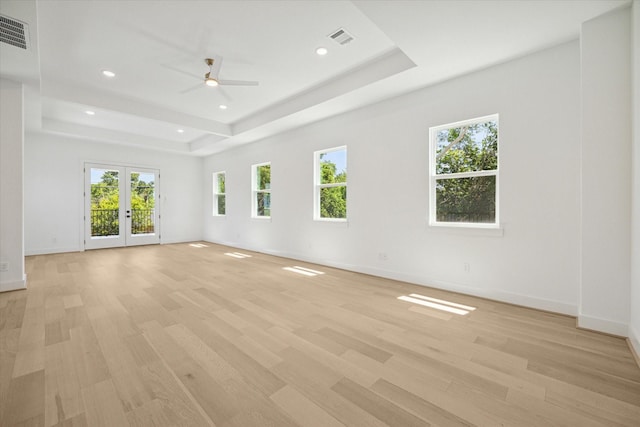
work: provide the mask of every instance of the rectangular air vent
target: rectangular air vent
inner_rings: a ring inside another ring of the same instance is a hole
[[[20,21],[8,17],[4,15],[0,15],[0,42],[12,45],[25,50],[29,47],[28,30],[28,25]]]
[[[341,28],[331,33],[328,37],[330,38],[336,42],[341,45],[345,45],[354,40],[354,37],[345,30]]]

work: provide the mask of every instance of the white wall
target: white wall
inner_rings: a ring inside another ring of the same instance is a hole
[[[0,263],[8,263],[7,271],[0,271],[0,291],[5,291],[24,288],[26,284],[24,265],[23,189],[23,142],[24,138],[23,125],[23,89],[22,84],[0,78]]]
[[[633,135],[632,160],[633,170],[632,193],[632,246],[631,269],[631,292],[630,323],[628,335],[637,355],[640,355],[640,0],[635,0],[632,7],[632,19],[633,37],[632,41],[633,75]]]
[[[252,144],[205,158],[204,235],[206,240],[424,284],[570,314],[577,314],[579,255],[579,116],[579,43],[573,42],[542,52],[314,124]],[[431,229],[427,227],[428,197],[428,127],[490,114],[500,113],[500,210],[505,234],[454,230]],[[348,147],[348,224],[314,222],[312,218],[313,151],[343,145]],[[250,164],[272,162],[272,221],[250,219]],[[212,172],[226,170],[227,217],[212,217]],[[470,272],[464,270],[464,263],[470,263]],[[388,256],[386,260],[379,259],[382,252]]]
[[[26,255],[83,250],[82,218],[83,214],[83,177],[82,168],[85,161],[150,167],[160,169],[161,176],[160,183],[161,203],[160,207],[162,243],[200,240],[202,236],[202,222],[199,214],[202,210],[201,194],[203,190],[202,176],[202,160],[198,158],[155,151],[36,133],[27,133],[25,144],[25,244]]]
[[[623,335],[627,335],[630,316],[630,297],[631,151],[630,10],[622,9],[583,23],[581,35],[581,69],[582,113],[581,176],[582,180],[581,201],[581,238],[582,242],[580,311],[578,318],[578,326]]]

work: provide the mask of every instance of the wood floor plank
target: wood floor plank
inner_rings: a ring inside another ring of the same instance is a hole
[[[310,400],[289,385],[281,389],[272,395],[271,399],[300,425],[308,427],[344,427],[344,425]]]
[[[330,328],[324,328],[317,331],[317,333],[346,347],[359,352],[373,359],[382,363],[386,362],[393,354],[352,337]]]
[[[383,427],[416,426],[568,426],[636,427],[640,418],[640,370],[624,339],[575,328],[575,318],[405,283],[204,242],[193,244],[157,245],[26,257],[30,289],[0,294],[0,426],[111,426],[260,427],[344,426]],[[414,294],[474,307],[465,316],[427,308],[397,298]],[[298,265],[325,273],[306,278],[283,268]],[[239,259],[224,254],[242,251],[247,257]]]
[[[54,425],[53,427],[90,427],[87,423],[85,414],[84,413],[76,416],[72,418],[65,419],[65,420],[59,423]]]
[[[70,341],[64,341],[46,347],[45,368],[45,421],[47,426],[58,424],[68,419],[72,419],[79,415],[84,413],[84,406],[81,391],[81,386],[74,361],[74,349]]]
[[[21,328],[24,317],[24,314],[26,309],[27,299],[23,292],[11,292],[0,294],[0,301],[3,305],[0,308],[0,330],[8,329]]]
[[[160,360],[144,365],[141,369],[143,379],[148,386],[155,398],[152,402],[142,405],[144,409],[136,408],[137,414],[145,414],[149,408],[154,408],[159,405],[166,419],[170,421],[167,425],[175,425],[187,427],[214,426],[214,424],[201,407],[193,400],[188,391],[166,364]],[[138,419],[137,415],[133,418]]]
[[[373,391],[386,398],[390,401],[410,412],[435,425],[451,427],[466,427],[473,426],[473,424],[446,410],[437,405],[431,403],[385,380],[380,380],[372,388]]]
[[[356,365],[325,350],[321,347],[317,346],[302,339],[286,330],[275,327],[270,330],[276,335],[282,337],[290,342],[292,347],[298,350],[303,354],[310,355],[313,360],[317,364],[315,369],[320,369],[320,367],[325,367],[333,372],[344,376],[366,387],[371,385],[380,378],[379,374],[367,371]]]
[[[565,407],[556,406],[548,401],[543,400],[533,399],[528,395],[517,390],[510,389],[506,401],[521,408],[526,408],[527,412],[533,409],[541,417],[541,422],[550,425],[557,423],[557,420],[566,420],[565,423],[576,423],[582,427],[598,427],[605,424],[611,427],[619,427],[620,424],[613,422],[610,418],[602,417],[598,414],[590,414],[586,412],[574,412]]]
[[[94,332],[89,326],[74,328],[70,330],[72,351],[74,355],[73,361],[74,361],[78,378],[82,387],[89,386],[110,378],[108,367]]]
[[[156,399],[151,401],[144,404],[144,405],[126,413],[129,426],[134,427],[155,427],[177,425],[174,420],[170,419],[164,409],[162,402]]]
[[[124,410],[121,404],[116,390],[111,380],[109,379],[94,384],[82,389],[83,402],[86,409],[86,416],[87,422],[90,426],[101,427],[120,426],[127,425],[128,423]]]
[[[128,412],[154,399],[153,394],[141,377],[140,369],[125,340],[128,336],[123,337],[118,334],[118,330],[114,328],[112,315],[91,320],[103,356],[107,365],[111,379],[124,410]]]
[[[391,426],[422,427],[432,425],[426,421],[417,417],[391,402],[371,391],[345,378],[344,378],[332,387],[332,390],[339,394],[346,399],[352,402],[367,412]]]
[[[200,406],[210,419],[217,425],[221,424],[229,420],[239,412],[239,404],[218,382],[181,347],[171,337],[157,322],[152,322],[145,325],[145,336],[164,361],[188,392],[190,397],[195,404]]]
[[[12,377],[7,395],[7,399],[4,403],[5,408],[3,417],[0,421],[0,425],[8,427],[23,425],[33,425],[44,426],[44,396],[45,378],[44,369],[13,378]]]
[[[19,346],[15,361],[13,372],[13,378],[18,377],[37,371],[44,369],[45,347],[45,341],[44,338],[41,340],[32,342],[22,343]]]
[[[9,392],[18,346],[20,330],[19,328],[13,328],[9,329],[0,329],[0,424],[3,419],[4,411],[11,409],[8,407],[9,397]]]
[[[313,402],[346,426],[395,427],[390,426],[348,400],[334,392],[331,387],[339,380],[340,376],[328,377],[327,372],[315,370],[313,365],[309,365],[306,360],[299,360],[300,355],[294,350],[288,350],[287,353],[293,353],[285,356],[283,362],[274,367],[273,371],[290,385],[294,387],[307,398]]]

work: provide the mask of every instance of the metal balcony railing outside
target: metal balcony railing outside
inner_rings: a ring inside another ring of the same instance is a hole
[[[119,209],[91,209],[91,233],[92,237],[98,237],[115,236],[119,235]],[[155,229],[154,218],[154,209],[134,209],[131,213],[131,234],[147,234],[154,233]]]

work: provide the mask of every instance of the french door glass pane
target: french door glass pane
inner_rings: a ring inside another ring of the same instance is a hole
[[[119,205],[120,201],[119,186],[119,172],[114,170],[95,168],[91,168],[91,237],[119,236]]]
[[[154,184],[155,174],[147,172],[138,172],[132,171],[130,175],[131,179],[130,205],[131,207],[131,235],[148,234],[153,234],[155,231],[155,192]]]

